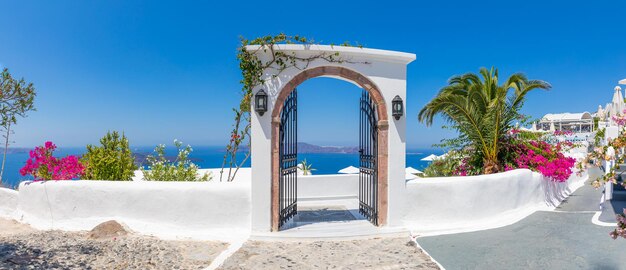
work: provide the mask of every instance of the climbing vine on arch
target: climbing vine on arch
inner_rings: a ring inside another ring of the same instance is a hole
[[[264,74],[268,71],[272,71],[273,77],[280,75],[285,70],[291,68],[302,70],[306,69],[313,61],[320,60],[332,63],[355,63],[340,57],[339,52],[330,53],[324,52],[305,57],[299,56],[294,52],[287,52],[276,50],[276,45],[283,44],[291,44],[312,45],[317,44],[314,40],[298,35],[291,36],[282,33],[277,35],[269,35],[252,39],[241,38],[241,43],[237,51],[237,57],[242,75],[241,83],[242,87],[240,91],[241,98],[238,107],[233,108],[234,116],[233,128],[230,134],[230,140],[227,145],[220,174],[220,181],[233,181],[238,171],[250,157],[250,125],[252,92],[255,87],[264,83]],[[269,52],[270,58],[264,61],[257,56],[260,51]],[[336,46],[352,46],[348,41]],[[248,45],[259,45],[253,50],[248,50]],[[363,47],[357,43],[356,47]],[[242,154],[243,158],[237,155]]]

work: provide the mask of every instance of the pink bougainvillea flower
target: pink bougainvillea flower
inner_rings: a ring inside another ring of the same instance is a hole
[[[71,155],[60,159],[53,156],[53,153],[57,146],[48,140],[43,147],[39,146],[29,152],[29,158],[19,172],[22,176],[31,175],[35,181],[50,180],[69,180],[79,178],[84,172],[85,166],[80,162],[79,157]]]

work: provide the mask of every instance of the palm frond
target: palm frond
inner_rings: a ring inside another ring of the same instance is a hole
[[[548,90],[552,87],[546,82],[538,80],[529,80],[523,73],[516,73],[510,76],[503,84],[499,85],[498,71],[494,66],[489,69],[482,67],[478,74],[468,73],[451,77],[448,81],[448,85],[441,88],[437,95],[419,111],[418,120],[430,126],[438,114],[454,126],[470,143],[473,148],[484,157],[486,163],[497,164],[500,149],[499,144],[501,140],[512,127],[514,121],[518,118],[520,110],[528,93],[533,90],[540,89]]]

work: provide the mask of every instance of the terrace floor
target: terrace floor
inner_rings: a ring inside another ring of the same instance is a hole
[[[500,228],[475,232],[436,236],[418,238],[418,244],[446,269],[626,269],[626,264],[623,259],[623,253],[626,248],[626,239],[614,240],[608,236],[614,227],[597,225],[591,222],[594,215],[599,214],[599,205],[602,192],[587,184],[577,190],[565,201],[553,211],[539,211],[514,224]]]
[[[340,239],[344,240],[352,238],[372,236],[396,236],[407,237],[409,233],[406,229],[402,228],[384,227],[377,227],[373,225],[364,217],[358,212],[358,199],[345,199],[341,200],[309,201],[298,201],[298,213],[294,218],[284,225],[281,231],[269,233],[257,233],[252,235],[252,239],[259,240],[268,240],[301,239],[335,240]]]

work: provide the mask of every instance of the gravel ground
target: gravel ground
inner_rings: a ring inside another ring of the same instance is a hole
[[[226,248],[228,244],[217,242],[183,241],[167,241],[145,236],[131,235],[101,240],[90,239],[87,232],[38,231],[27,226],[13,221],[0,219],[0,270],[7,269],[204,269]],[[227,259],[220,269],[382,269],[439,269],[421,249],[408,244],[407,238],[378,238],[365,240],[281,242],[248,241],[237,252]]]
[[[6,232],[0,235],[0,269],[201,269],[207,267],[216,256],[226,248],[226,244],[217,242],[181,241],[167,241],[149,237],[132,235],[118,238],[103,240],[95,240],[87,238],[87,233],[72,233],[57,231],[35,231],[23,225],[11,226],[11,222],[3,221],[0,225],[0,231]]]
[[[431,261],[430,257],[414,246],[408,245],[408,237],[404,238],[380,238],[365,240],[337,241],[282,242],[248,241],[234,254],[226,260],[221,269],[360,269],[439,269],[437,265]]]

